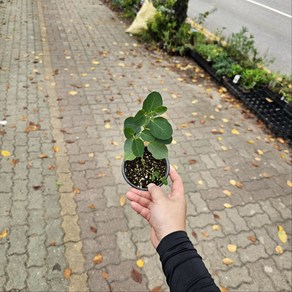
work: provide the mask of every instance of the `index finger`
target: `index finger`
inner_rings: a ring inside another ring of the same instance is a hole
[[[182,180],[180,176],[176,171],[172,165],[170,165],[170,176],[172,183],[172,196],[183,196],[184,194],[184,189]]]

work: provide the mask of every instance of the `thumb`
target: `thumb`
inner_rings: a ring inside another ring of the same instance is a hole
[[[153,183],[151,183],[147,186],[148,188],[148,190],[152,198],[153,202],[157,202],[160,199],[164,197],[164,194],[161,188]]]

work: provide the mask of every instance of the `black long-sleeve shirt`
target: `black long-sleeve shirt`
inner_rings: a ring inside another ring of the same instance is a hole
[[[201,257],[198,253],[189,239],[187,233],[183,231],[178,231],[170,234],[163,238],[157,248],[157,252],[159,253],[164,273],[171,291],[172,292],[192,292],[196,291],[201,292],[221,292],[219,290],[204,264]]]

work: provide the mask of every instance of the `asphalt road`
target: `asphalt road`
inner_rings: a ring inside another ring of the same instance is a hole
[[[224,28],[224,35],[228,35],[234,32],[239,32],[243,26],[247,27],[250,33],[254,35],[256,46],[261,53],[268,53],[269,58],[274,58],[274,63],[266,67],[276,72],[284,74],[292,74],[292,68],[291,62],[292,42],[291,35],[292,17],[291,0],[285,0],[280,1],[272,0],[226,0],[222,1],[218,0],[190,0],[188,14],[190,18],[196,17],[201,13],[208,11],[215,7],[217,10],[206,18],[204,25],[209,31],[214,32],[219,29]]]

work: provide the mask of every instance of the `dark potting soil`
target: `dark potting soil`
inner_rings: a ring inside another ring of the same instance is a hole
[[[137,158],[132,161],[125,161],[125,174],[130,182],[136,186],[142,188],[147,188],[147,184],[153,183],[157,185],[161,185],[161,182],[160,178],[164,177],[166,172],[167,167],[165,159],[159,160],[155,159],[149,151],[146,148],[143,157],[144,161],[145,161],[143,165],[141,157]],[[159,172],[159,178],[152,179],[152,174],[155,172]]]

